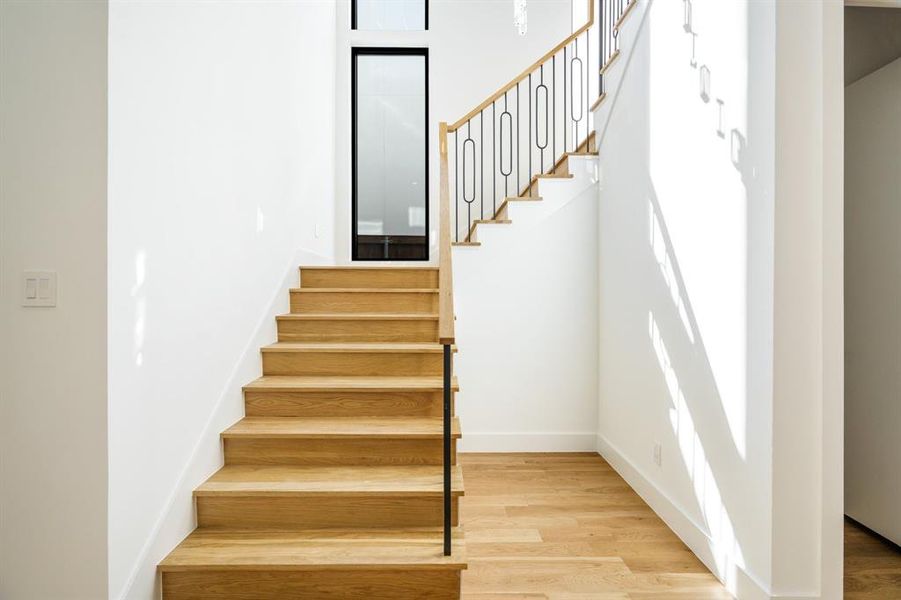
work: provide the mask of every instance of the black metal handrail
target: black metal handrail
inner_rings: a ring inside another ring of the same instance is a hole
[[[444,528],[443,547],[445,556],[450,556],[452,551],[451,534],[452,512],[451,496],[452,492],[451,485],[451,402],[452,350],[450,344],[443,344],[443,506]]]

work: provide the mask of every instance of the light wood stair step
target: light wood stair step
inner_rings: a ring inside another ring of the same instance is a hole
[[[614,25],[613,30],[614,34],[618,35],[621,28],[626,20],[627,16],[631,13],[633,8],[637,5],[637,0],[630,0],[627,4],[622,13]]]
[[[583,149],[575,151],[563,153],[559,159],[555,163],[550,172],[551,174],[556,175],[563,176],[571,174],[570,165],[570,159],[574,157],[590,157],[597,156],[599,153],[592,151],[587,151]],[[594,106],[590,109],[594,111]]]
[[[429,266],[411,267],[368,267],[346,266],[301,266],[300,271],[301,288],[310,288],[438,288],[438,268]]]
[[[524,197],[506,197],[499,206],[494,216],[494,219],[508,219],[508,209],[511,202],[536,202],[544,200],[539,196],[526,196]]]
[[[443,371],[443,346],[437,343],[383,343],[361,342],[334,343],[320,342],[279,342],[262,348],[263,375],[303,375],[416,376],[441,375]]]
[[[263,376],[244,387],[245,411],[246,416],[297,417],[344,417],[377,416],[440,417],[443,413],[443,376],[409,377],[388,377],[382,376],[360,377],[332,376]],[[452,415],[456,391],[460,388],[454,375],[451,384],[451,397]]]
[[[593,112],[605,101],[607,97],[606,93],[601,93],[591,106],[590,111]]]
[[[398,342],[435,342],[438,338],[438,315],[434,313],[411,313],[407,314],[383,313],[294,313],[276,316],[279,341]]]
[[[418,313],[435,314],[438,309],[438,288],[310,288],[302,287],[290,289],[290,313],[390,313],[401,314]]]
[[[226,465],[417,465],[441,465],[443,460],[443,419],[435,417],[330,417],[304,418],[282,417],[246,417],[221,434],[224,443]],[[456,464],[456,442],[460,437],[459,420],[454,416],[451,425],[451,448],[452,464]]]
[[[443,391],[443,377],[386,377],[374,376],[364,377],[342,376],[263,376],[244,387],[244,391],[308,391],[312,392],[325,391]],[[455,375],[452,382],[452,389],[459,389]]]
[[[460,573],[465,567],[465,541],[458,527],[453,530],[453,555],[443,557],[441,528],[413,528],[408,529],[342,530],[310,530],[295,532],[267,532],[195,530],[160,563],[163,597],[167,600],[279,600],[287,598],[364,598],[380,600],[416,598],[433,598],[444,600],[460,597]]]
[[[276,567],[283,569],[300,570],[345,568],[350,565],[384,568],[393,567],[461,569],[466,567],[461,562],[464,549],[463,533],[458,529],[454,530],[454,553],[447,557],[443,556],[441,530],[437,528],[413,528],[393,530],[317,530],[290,532],[194,531],[160,563],[160,571],[171,572],[198,568],[238,569],[255,570]]]
[[[256,496],[260,495],[277,496],[285,495],[300,496],[366,496],[376,494],[383,496],[418,496],[422,495],[443,496],[443,467],[435,465],[345,466],[274,466],[228,465],[219,470],[195,490],[195,496]],[[463,481],[462,468],[458,464],[452,468],[452,493],[456,496],[463,495]]]
[[[533,175],[530,179],[529,183],[525,185],[520,192],[519,197],[536,197],[535,190],[537,189],[538,185],[541,180],[557,180],[573,178],[573,175],[566,173],[559,173],[550,172]]]
[[[605,64],[600,68],[600,74],[603,75],[614,65],[617,59],[620,55],[620,50],[616,49],[607,60]]]
[[[443,522],[443,467],[439,465],[361,466],[320,467],[231,465],[224,467],[195,490],[198,526],[225,529],[289,530],[313,528],[439,527]],[[458,498],[463,495],[462,469],[457,465],[452,468],[452,525],[458,523]]]
[[[372,417],[358,418],[333,417],[335,418],[245,417],[224,431],[221,435],[225,440],[234,438],[303,439],[369,438],[376,437],[400,439],[441,439],[443,435],[443,423],[441,418]],[[459,420],[455,417],[452,421],[452,437],[456,439],[460,437]]]
[[[476,234],[478,225],[503,225],[512,224],[512,221],[508,219],[475,219],[471,225],[467,239],[467,241],[477,241]]]

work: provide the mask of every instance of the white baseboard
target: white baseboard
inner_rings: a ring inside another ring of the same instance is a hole
[[[772,595],[761,582],[741,568],[736,567],[733,574],[719,573],[712,549],[714,545],[705,528],[696,522],[675,502],[664,492],[652,483],[650,479],[603,436],[597,434],[597,451],[692,551],[729,590],[738,600],[795,600],[798,596],[784,596]]]
[[[596,452],[596,433],[568,432],[491,433],[472,433],[464,429],[464,433],[458,444],[459,452]]]

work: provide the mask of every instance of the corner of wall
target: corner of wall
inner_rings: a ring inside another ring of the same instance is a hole
[[[722,583],[738,598],[745,600],[790,600],[786,597],[773,596],[762,582],[739,565],[725,565],[732,557],[716,556],[712,550],[716,545],[709,532],[705,527],[698,523],[675,501],[656,485],[641,469],[622,454],[604,435],[599,433],[596,440],[597,451],[608,463],[672,530]]]

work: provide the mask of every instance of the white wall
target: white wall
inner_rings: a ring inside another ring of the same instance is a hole
[[[273,315],[287,310],[287,286],[297,284],[297,264],[326,260],[332,251],[334,64],[334,2],[112,2],[110,8],[109,335],[110,409],[110,596],[147,599],[153,594],[156,563],[195,526],[191,490],[222,463],[218,433],[243,415],[240,387],[259,374],[259,346],[275,340]]]
[[[107,365],[106,324],[107,18],[107,2],[5,2],[0,3],[0,238],[0,522],[0,597],[18,600],[95,600],[107,597]],[[58,272],[58,305],[54,308],[22,308],[22,270],[53,270]]]
[[[901,443],[897,433],[901,430],[901,380],[898,376],[898,358],[901,354],[901,321],[898,317],[898,307],[901,300],[900,240],[897,234],[901,223],[901,171],[898,166],[901,155],[901,58],[846,87],[845,173],[846,293],[846,367],[845,513],[900,545],[901,541]]]
[[[774,261],[773,494],[773,593],[783,596],[841,597],[843,554],[843,212],[843,3],[839,0],[816,2],[781,2],[776,4],[776,72]]]
[[[438,205],[437,200],[438,166],[437,145],[438,125],[440,121],[452,122],[461,117],[568,35],[571,30],[571,0],[533,0],[528,3],[529,27],[527,36],[519,36],[513,24],[512,3],[505,0],[431,0],[429,7],[429,31],[382,32],[350,30],[350,0],[340,0],[337,4],[336,32],[337,38],[336,127],[335,131],[336,153],[334,223],[335,227],[335,255],[340,264],[350,262],[351,232],[351,149],[350,50],[352,46],[406,46],[429,48],[430,110],[428,140],[430,151],[429,164],[430,210],[429,235],[432,259],[436,258]]]
[[[477,234],[481,247],[454,247],[453,258],[457,346],[459,350],[454,366],[460,385],[456,405],[464,432],[460,451],[527,452],[594,451],[596,442],[597,402],[597,224],[596,158],[573,158],[570,170],[577,178],[566,181],[544,181],[539,184],[542,201],[511,203],[509,215],[512,225],[480,225]]]
[[[826,197],[836,187],[827,168],[841,142],[829,128],[836,115],[827,94],[841,78],[841,62],[828,45],[835,3],[775,3],[694,0],[689,33],[685,30],[683,3],[652,1],[639,29],[641,8],[621,36],[625,45],[636,35],[634,52],[620,60],[626,76],[606,104],[610,119],[600,118],[600,376],[599,449],[739,598],[814,596],[834,599],[834,572],[841,573],[840,494],[825,466],[841,472],[828,448],[840,418],[833,391],[841,376],[841,344],[833,324],[841,298],[834,271],[824,267],[841,247],[839,194]],[[701,94],[701,71],[709,71],[711,83],[707,100]],[[817,51],[819,71],[800,66]],[[654,444],[662,445],[662,464],[654,463]],[[793,69],[816,74],[792,78]]]

